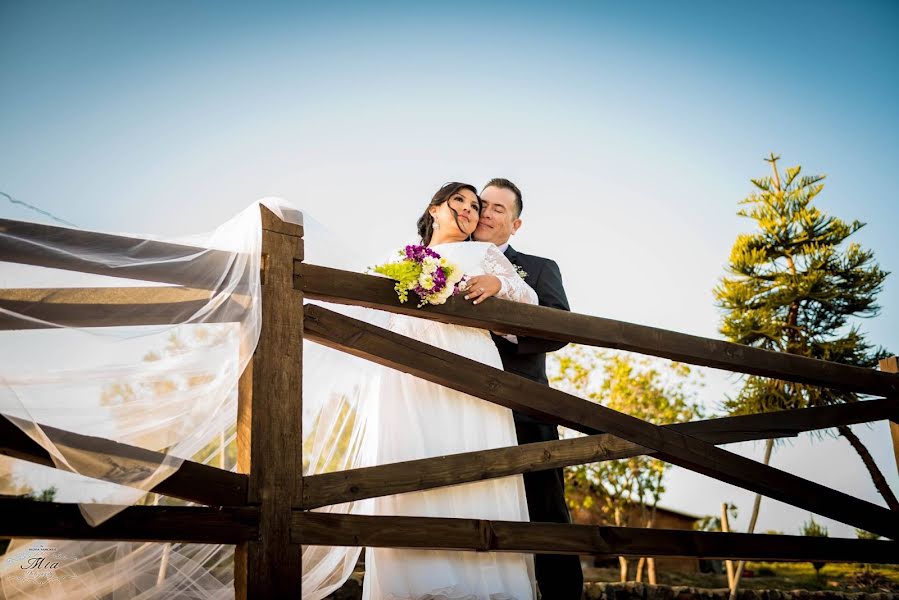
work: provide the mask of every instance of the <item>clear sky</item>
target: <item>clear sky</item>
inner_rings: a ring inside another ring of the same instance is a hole
[[[899,219],[893,178],[899,166],[899,36],[899,5],[893,2],[610,3],[400,3],[56,2],[0,0],[0,190],[85,228],[174,234],[209,230],[260,196],[279,195],[306,208],[372,261],[413,235],[414,223],[432,193],[447,179],[480,184],[497,175],[519,182],[525,197],[524,226],[512,243],[525,252],[549,256],[560,263],[573,310],[716,338],[720,318],[711,296],[736,235],[751,225],[736,216],[737,202],[752,190],[748,179],[770,174],[762,158],[772,151],[783,156],[783,167],[801,163],[807,172],[828,174],[818,206],[837,216],[869,223],[856,237],[892,274],[881,296],[882,314],[862,324],[873,343],[899,349]],[[773,465],[882,504],[856,455],[842,439],[815,443],[802,438],[777,450]],[[742,511],[734,528],[746,528],[752,494],[675,468],[663,504],[695,514],[717,514],[722,501],[736,502]],[[899,483],[885,425],[857,428],[896,491]],[[808,513],[765,500],[758,528],[795,532]],[[711,409],[733,388],[735,380],[709,370],[702,400]],[[40,221],[41,216],[0,199],[0,216]],[[762,445],[746,444],[732,449],[759,459]],[[851,529],[825,520],[834,535],[852,535]]]

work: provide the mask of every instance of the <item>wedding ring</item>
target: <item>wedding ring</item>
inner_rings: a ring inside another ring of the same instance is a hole
[[[479,288],[478,291],[479,293],[483,293],[484,291],[484,289],[483,288]]]

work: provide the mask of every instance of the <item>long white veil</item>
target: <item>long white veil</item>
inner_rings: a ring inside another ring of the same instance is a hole
[[[74,230],[48,236],[47,229],[0,226],[0,279],[3,288],[29,288],[22,301],[0,304],[0,320],[7,324],[0,333],[0,413],[50,454],[56,469],[0,455],[0,495],[15,495],[55,487],[57,502],[78,502],[86,522],[96,526],[133,504],[181,505],[190,503],[146,492],[175,472],[186,459],[236,471],[237,381],[254,351],[259,336],[261,223],[258,202],[208,234],[176,239],[127,236],[94,241]],[[0,560],[0,598],[118,599],[123,598],[233,598],[233,546],[180,543],[107,542],[14,539]],[[311,474],[371,464],[364,428],[371,405],[367,400],[380,370],[375,364],[304,341],[304,371],[316,375],[303,377],[304,473]],[[55,300],[89,302],[98,295],[79,288],[103,288],[103,297],[115,303],[116,323],[139,322],[147,309],[131,287],[168,285],[164,281],[178,283],[167,288],[175,298],[191,300],[190,308],[169,324],[95,327],[47,317],[40,309]],[[303,547],[303,598],[316,600],[330,594],[350,576],[360,554],[357,548]],[[304,215],[305,260],[314,264],[359,269],[363,264],[347,256],[320,225]],[[113,440],[161,453],[159,460],[120,459],[71,447],[63,431]],[[59,267],[76,264],[92,274],[19,263],[20,255],[40,253],[43,263]],[[388,316],[378,311],[331,307],[382,325]],[[300,213],[280,200],[264,200],[266,205],[287,221]],[[320,509],[329,511],[366,512],[366,501]],[[67,288],[67,293],[38,295],[32,288]],[[148,283],[137,275],[165,272]],[[54,565],[52,569],[29,569],[32,564]]]

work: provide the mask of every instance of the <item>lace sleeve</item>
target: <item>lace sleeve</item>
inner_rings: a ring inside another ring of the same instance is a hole
[[[500,252],[496,246],[489,244],[483,259],[484,272],[497,277],[501,283],[501,288],[497,296],[503,299],[537,305],[539,299],[534,289],[530,287],[518,273],[515,268],[505,255]]]

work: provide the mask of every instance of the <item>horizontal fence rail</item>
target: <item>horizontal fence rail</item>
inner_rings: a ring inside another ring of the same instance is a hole
[[[499,404],[538,418],[547,418],[586,433],[604,431],[656,451],[658,458],[691,470],[890,538],[899,538],[899,515],[879,506],[732,453],[669,428],[657,426],[518,376],[363,322],[315,305],[306,305],[304,325],[307,338],[322,344],[473,396]]]
[[[608,556],[700,557],[704,558],[791,561],[823,560],[829,561],[899,563],[899,542],[781,535],[728,533],[543,523],[506,522],[469,519],[348,515],[308,512],[293,512],[292,533],[305,544],[510,552],[581,554]]]
[[[258,532],[259,510],[253,507],[216,507],[130,506],[97,527],[88,526],[81,515],[77,504],[66,504],[0,497],[0,534],[6,537],[60,539],[183,542],[231,544],[257,538]]]
[[[207,279],[210,273],[227,273],[235,262],[235,254],[224,251],[66,228],[41,224],[0,219],[0,261],[52,268],[113,277],[194,286]],[[112,266],[84,257],[86,253],[127,255],[137,263]],[[41,239],[46,244],[38,245],[28,240]]]
[[[640,325],[493,298],[475,307],[459,298],[450,298],[445,305],[416,308],[414,303],[398,304],[392,281],[385,278],[305,264],[302,273],[295,274],[295,286],[302,288],[306,298],[369,307],[412,316],[506,333],[630,351],[702,366],[874,395],[899,397],[899,377],[869,369],[771,351]]]
[[[238,506],[246,504],[247,492],[247,476],[187,460],[185,460],[177,471],[150,490],[157,493],[207,505],[225,505]],[[128,461],[134,464],[161,464],[164,455],[153,451],[96,437],[83,435],[38,424],[44,432],[57,446],[75,451],[82,455],[93,455],[97,459],[95,463],[96,470],[81,473],[86,476],[104,480],[109,465],[103,457],[114,457],[119,461]],[[55,468],[55,464],[46,450],[5,417],[0,414],[0,454]]]
[[[101,327],[180,324],[193,321],[201,310],[203,323],[228,322],[228,315],[234,315],[238,304],[233,298],[219,304],[209,312],[210,291],[180,287],[102,287],[97,288],[38,288],[0,289],[0,308],[15,314],[0,312],[0,330],[44,329],[58,327]]]
[[[608,434],[588,436],[493,449],[321,474],[304,477],[302,508],[309,509],[349,501],[440,487],[580,464],[655,454],[653,450]],[[666,425],[670,428],[716,444],[794,436],[801,432],[849,424],[864,423],[899,417],[899,403],[891,400],[871,400],[857,403],[714,419]]]

